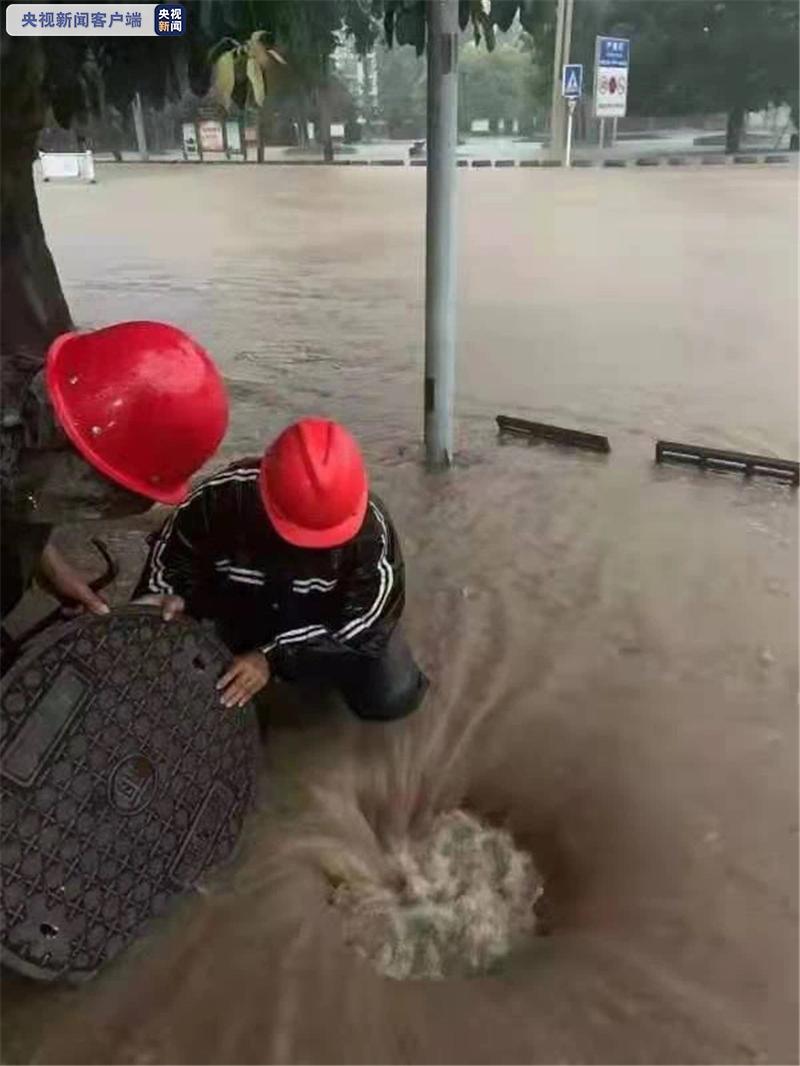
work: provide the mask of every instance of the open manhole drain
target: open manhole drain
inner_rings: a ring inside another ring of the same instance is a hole
[[[331,900],[342,911],[346,941],[384,976],[395,979],[438,979],[484,973],[494,968],[500,960],[537,930],[534,906],[543,891],[542,879],[528,854],[516,847],[510,833],[494,828],[460,809],[437,815],[424,836],[399,844],[390,857],[394,875],[390,884],[359,880],[338,884]]]

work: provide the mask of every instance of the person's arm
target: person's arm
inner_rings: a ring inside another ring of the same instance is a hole
[[[221,702],[227,708],[242,707],[268,683],[273,673],[287,680],[300,677],[328,676],[343,655],[359,654],[368,657],[378,657],[385,647],[402,611],[404,600],[404,571],[399,549],[393,542],[393,534],[381,514],[375,537],[364,537],[356,547],[355,566],[343,580],[340,596],[340,616],[336,627],[306,626],[281,632],[265,646],[236,656],[231,666],[218,683]]]
[[[108,603],[90,587],[89,583],[77,572],[52,543],[48,543],[42,552],[35,575],[37,582],[47,591],[56,596],[59,600],[77,604],[79,608],[99,615],[108,614],[110,610]]]
[[[402,612],[404,604],[405,580],[403,561],[396,535],[386,515],[374,503],[370,503],[371,514],[368,527],[355,543],[353,568],[340,581],[339,618],[335,627],[311,626],[282,632],[261,649],[274,673],[287,679],[325,672],[333,660],[353,653],[375,659],[382,654]]]

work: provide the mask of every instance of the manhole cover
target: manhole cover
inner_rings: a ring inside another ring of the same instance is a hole
[[[0,719],[2,794],[0,841],[0,959],[12,968],[36,979],[87,978],[132,941],[148,920],[164,911],[171,898],[195,885],[204,871],[231,854],[252,795],[258,751],[258,730],[251,710],[229,713],[220,706],[215,684],[230,657],[223,646],[199,625],[186,619],[164,623],[153,609],[129,606],[102,618],[87,616],[48,631],[27,649],[2,680]]]

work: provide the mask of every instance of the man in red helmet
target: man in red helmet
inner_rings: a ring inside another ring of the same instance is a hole
[[[3,408],[1,479],[2,505],[2,617],[13,609],[33,576],[54,594],[99,614],[109,609],[49,541],[53,526],[68,521],[121,517],[146,511],[155,501],[176,504],[188,496],[190,477],[214,454],[227,428],[228,407],[224,385],[210,357],[188,334],[168,324],[149,322],[128,322],[86,333],[68,333],[57,338],[47,353],[45,369],[32,377],[16,403]]]
[[[225,707],[241,707],[275,676],[288,681],[307,680],[333,684],[359,717],[384,720],[402,717],[419,706],[428,684],[396,626],[404,607],[404,568],[398,537],[383,503],[368,491],[367,472],[358,446],[347,430],[333,421],[306,418],[285,430],[260,459],[245,459],[206,480],[168,519],[154,543],[135,595],[142,601],[159,604],[166,619],[184,610],[195,617],[211,619],[236,657],[219,684]]]

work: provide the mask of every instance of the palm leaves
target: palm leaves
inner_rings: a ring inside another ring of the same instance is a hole
[[[504,31],[510,27],[517,13],[524,29],[530,33],[538,31],[547,20],[552,18],[554,0],[459,0],[459,23],[462,31],[471,23],[476,43],[483,40],[489,49],[493,49],[495,42],[495,26]],[[382,13],[387,46],[391,47],[394,42],[400,45],[414,44],[418,55],[423,53],[426,43],[427,12],[428,0],[373,0],[373,14]]]
[[[252,33],[247,41],[243,44],[230,37],[225,38],[212,48],[208,55],[212,70],[212,89],[218,101],[228,111],[233,104],[243,108],[251,101],[258,109],[262,106],[266,97],[269,83],[279,68],[287,65],[280,53],[271,44],[271,35],[261,29]]]

